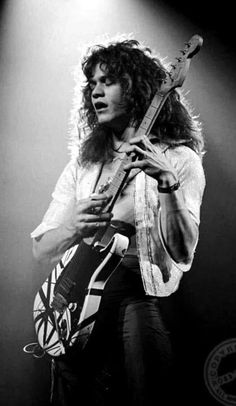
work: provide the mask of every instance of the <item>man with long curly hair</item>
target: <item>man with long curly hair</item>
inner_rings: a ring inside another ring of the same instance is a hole
[[[99,230],[112,224],[129,224],[129,246],[124,259],[106,283],[94,328],[85,349],[77,354],[75,349],[72,356],[65,354],[54,361],[54,384],[52,390],[52,405],[125,405],[146,406],[167,404],[172,388],[172,352],[168,329],[161,312],[162,300],[177,290],[183,273],[190,269],[198,240],[201,204],[205,185],[205,179],[202,164],[204,145],[200,124],[179,91],[171,91],[153,125],[150,136],[143,134],[137,136],[137,130],[155,94],[166,77],[167,71],[160,59],[153,55],[152,51],[135,40],[125,39],[91,47],[82,61],[82,71],[86,81],[82,89],[82,103],[75,105],[75,131],[79,140],[78,149],[64,170],[58,181],[53,194],[53,199],[41,223],[32,234],[34,255],[38,259],[56,263],[68,248],[93,235]],[[127,156],[137,156],[123,167],[128,176],[111,213],[104,209],[112,198],[109,192],[109,185],[122,161]]]

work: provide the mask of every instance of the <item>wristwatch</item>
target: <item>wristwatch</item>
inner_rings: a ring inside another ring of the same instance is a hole
[[[180,184],[179,180],[178,182],[177,182],[174,184],[168,187],[162,187],[158,185],[158,191],[161,193],[172,193],[172,192],[177,190],[178,188],[179,190]]]

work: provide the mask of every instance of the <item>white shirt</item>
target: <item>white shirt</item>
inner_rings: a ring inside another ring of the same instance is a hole
[[[160,230],[160,206],[156,180],[141,171],[135,178],[135,184],[133,196],[134,218],[136,230],[136,244],[143,284],[146,294],[157,296],[167,296],[176,291],[183,273],[191,268],[195,250],[193,252],[188,264],[176,263],[167,252]],[[47,231],[56,228],[65,223],[70,216],[73,205],[80,199],[88,197],[93,191],[100,169],[100,164],[92,165],[88,168],[80,167],[76,159],[72,159],[66,166],[61,175],[52,194],[52,200],[45,214],[41,223],[31,234],[32,239],[42,236]],[[185,146],[170,148],[164,145],[159,146],[177,172],[183,194],[186,207],[196,224],[200,225],[200,210],[205,184],[205,177],[200,157],[192,150]]]

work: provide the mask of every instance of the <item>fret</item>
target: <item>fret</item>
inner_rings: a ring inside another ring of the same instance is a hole
[[[119,173],[116,173],[109,187],[109,192],[112,194],[116,193],[119,189],[119,188],[127,174],[127,172],[122,170],[119,170]]]
[[[143,118],[147,117],[146,118],[154,119],[153,118],[155,115],[157,108],[156,106],[152,105],[151,105],[146,113],[145,117]]]
[[[146,116],[145,116],[140,126],[140,128],[146,131],[149,127],[152,121],[152,118],[150,118]]]
[[[120,181],[118,180],[122,179],[122,177],[127,173],[125,171],[120,169],[119,172],[120,173],[116,173],[113,179],[114,180]]]

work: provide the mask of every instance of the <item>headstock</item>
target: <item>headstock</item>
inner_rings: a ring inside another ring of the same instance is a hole
[[[198,35],[194,35],[185,45],[184,49],[180,51],[180,55],[176,58],[177,62],[171,65],[171,69],[168,73],[166,78],[161,85],[160,92],[164,94],[168,93],[172,90],[177,87],[181,87],[185,79],[190,65],[191,59],[196,53],[198,53],[203,43],[202,37]]]

